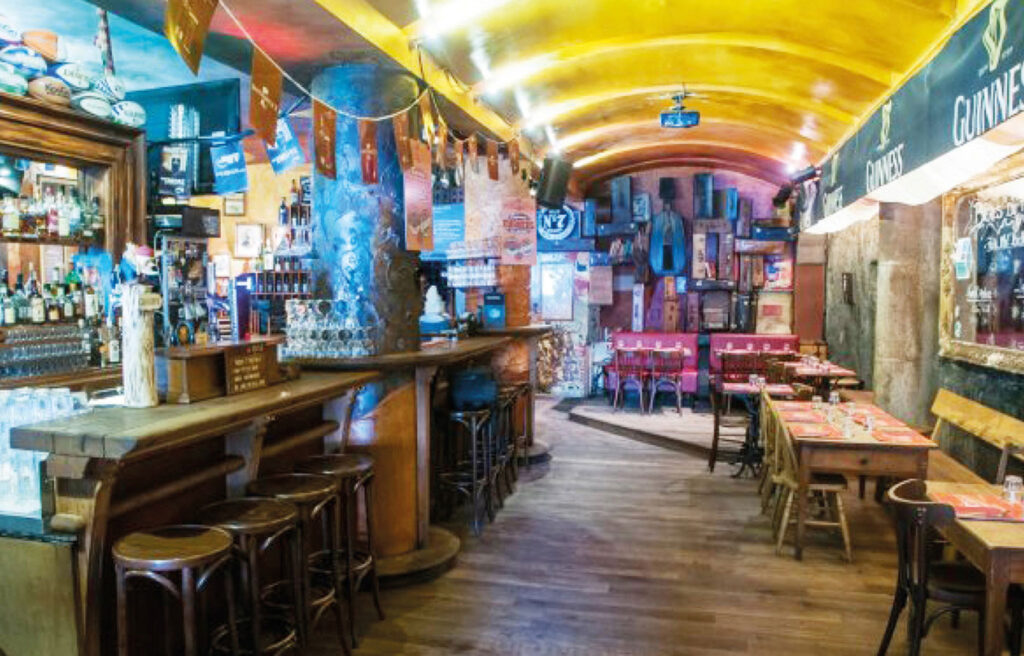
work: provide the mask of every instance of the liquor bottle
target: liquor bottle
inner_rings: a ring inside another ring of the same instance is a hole
[[[59,217],[58,206],[56,198],[52,192],[47,192],[44,200],[45,222],[45,232],[47,237],[52,238],[59,236]]]
[[[78,238],[82,236],[83,232],[83,227],[82,223],[83,219],[82,205],[78,193],[77,189],[72,189],[68,201],[68,210],[69,232],[71,237]]]
[[[5,237],[14,237],[21,235],[21,218],[17,201],[11,197],[6,197],[3,204],[2,225],[2,232]]]
[[[121,355],[120,332],[118,323],[108,318],[107,333],[107,350],[109,363],[112,365],[118,365],[121,361]]]
[[[293,216],[298,217],[301,197],[301,192],[296,180],[292,179],[290,194],[290,206],[292,210]]]
[[[88,324],[93,325],[98,324],[99,310],[98,297],[96,291],[92,285],[93,276],[87,274],[83,295],[83,316]]]
[[[279,225],[284,226],[288,225],[289,219],[289,212],[287,203],[285,197],[282,197],[280,206],[279,207],[279,214],[278,219],[279,221]]]
[[[60,194],[57,199],[56,203],[58,219],[58,237],[65,239],[71,237],[70,218],[70,205],[67,198],[64,194]]]
[[[4,269],[2,279],[0,282],[0,326],[10,326],[15,324],[17,320],[15,308],[9,288],[8,272]]]
[[[16,323],[23,324],[30,322],[30,315],[28,298],[25,290],[23,273],[17,275],[15,291],[12,300],[15,307]]]
[[[30,262],[29,266],[28,289],[29,317],[31,323],[38,325],[45,323],[46,319],[46,311],[45,300],[40,292],[34,269],[34,265]]]
[[[263,271],[272,272],[274,269],[274,254],[270,243],[270,239],[267,239],[263,246],[261,255]]]

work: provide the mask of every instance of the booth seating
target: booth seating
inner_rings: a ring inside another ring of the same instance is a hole
[[[716,383],[724,376],[738,382],[746,381],[752,373],[764,376],[766,372],[758,370],[759,363],[766,362],[766,357],[743,357],[748,353],[753,354],[786,356],[799,353],[799,337],[795,335],[767,335],[732,333],[716,333],[709,336],[709,368],[712,381]],[[736,367],[731,365],[747,362],[749,368],[742,366]],[[724,360],[730,360],[728,368]]]
[[[698,382],[698,335],[694,333],[660,333],[618,332],[613,335],[613,358],[611,364],[605,366],[606,389],[614,391],[614,403],[616,407],[623,391],[629,384],[634,384],[640,391],[641,409],[644,409],[644,392],[650,393],[651,410],[656,392],[666,390],[675,392],[677,396],[677,407],[681,405],[681,395],[697,393]]]

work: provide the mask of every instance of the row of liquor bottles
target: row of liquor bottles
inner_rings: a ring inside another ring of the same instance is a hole
[[[302,186],[293,178],[289,195],[282,198],[278,211],[278,226],[283,234],[278,236],[278,250],[288,253],[307,251],[312,247],[312,229],[311,206]]]
[[[74,323],[81,319],[88,325],[99,324],[103,315],[103,299],[98,270],[91,268],[72,269],[64,276],[59,267],[55,267],[49,282],[41,284],[37,277],[33,264],[29,263],[27,281],[23,273],[18,274],[15,283],[11,286],[7,270],[3,271],[0,280],[0,327],[16,325]]]
[[[101,212],[99,198],[95,197],[88,201],[80,197],[73,188],[68,194],[57,193],[47,190],[45,194],[38,191],[31,197],[5,196],[0,207],[2,219],[2,237],[7,238],[36,240],[57,239],[98,240],[104,227],[104,219]]]

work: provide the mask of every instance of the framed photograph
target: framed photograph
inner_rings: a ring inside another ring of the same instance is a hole
[[[244,192],[238,193],[228,194],[223,197],[223,212],[225,216],[244,216],[246,212],[246,197]]]
[[[644,193],[638,193],[633,195],[632,200],[632,211],[633,221],[641,223],[650,221],[652,215],[650,194]]]
[[[237,224],[235,227],[235,238],[234,257],[242,259],[249,259],[259,257],[262,244],[264,240],[264,226],[261,224],[247,224]]]
[[[221,253],[213,256],[213,260],[215,273],[215,277],[220,278],[227,278],[231,277],[232,258],[230,253]]]

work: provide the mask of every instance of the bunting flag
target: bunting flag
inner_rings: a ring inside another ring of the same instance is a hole
[[[409,138],[409,117],[407,112],[403,112],[392,119],[394,133],[401,169],[406,172],[413,164],[411,145]]]
[[[373,120],[359,120],[358,127],[360,146],[362,180],[364,184],[377,184],[379,180],[378,173],[377,125]]]
[[[218,6],[218,0],[169,0],[165,14],[165,35],[194,75],[198,73],[207,33],[213,16]]]
[[[423,133],[422,137],[426,144],[432,144],[434,132],[434,124],[430,100],[429,93],[421,95],[419,102],[419,107],[422,120]]]
[[[272,146],[276,144],[277,127],[283,83],[282,73],[268,57],[258,48],[253,49],[250,90],[249,122],[259,136],[268,144]]]
[[[519,148],[517,139],[512,139],[508,144],[508,153],[512,174],[516,176],[519,172]]]
[[[490,180],[499,181],[499,164],[498,143],[491,140],[486,140],[487,169]]]
[[[436,154],[436,159],[437,165],[443,169],[447,167],[448,160],[447,155],[448,130],[446,125],[442,122],[439,126],[438,131],[438,136]]]
[[[336,112],[315,98],[313,102],[314,126],[314,145],[316,156],[316,164],[317,170],[321,175],[336,180],[336,156],[335,152]]]
[[[463,172],[465,141],[456,140],[454,143],[456,169],[460,175]]]
[[[477,139],[475,134],[471,134],[467,140],[469,159],[470,166],[475,173],[477,170]]]

